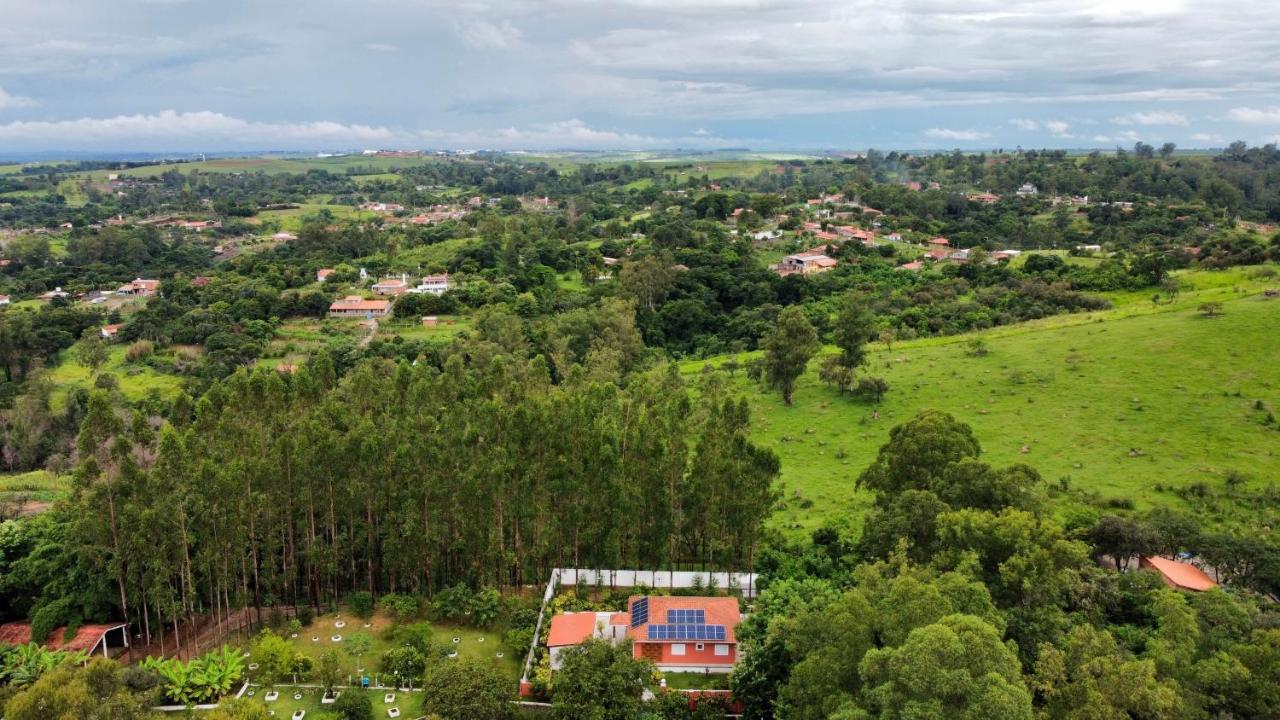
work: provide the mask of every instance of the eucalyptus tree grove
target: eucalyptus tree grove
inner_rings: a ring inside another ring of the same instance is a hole
[[[112,407],[104,393],[91,396],[80,439],[77,484],[68,515],[83,557],[101,567],[114,586],[112,605],[149,635],[162,624],[184,636],[183,621],[207,611],[221,617],[240,607],[330,602],[352,591],[430,593],[447,585],[510,586],[540,582],[552,566],[627,567],[749,566],[763,519],[771,509],[778,458],[749,442],[746,401],[726,398],[714,374],[692,388],[671,365],[606,380],[579,367],[555,384],[547,362],[498,352],[458,352],[439,365],[365,361],[338,379],[326,356],[290,376],[264,369],[239,371],[192,403],[179,403],[170,424]]]

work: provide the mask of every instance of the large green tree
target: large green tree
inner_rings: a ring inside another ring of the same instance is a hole
[[[769,383],[780,390],[785,404],[791,405],[796,381],[804,372],[809,361],[820,348],[816,331],[799,306],[789,306],[780,313],[775,328],[763,341],[765,369]]]

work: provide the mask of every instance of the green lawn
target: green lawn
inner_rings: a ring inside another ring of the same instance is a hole
[[[407,340],[434,340],[447,341],[453,339],[457,333],[467,330],[470,322],[465,318],[452,315],[438,316],[438,324],[434,328],[423,326],[419,317],[409,318],[396,318],[389,322],[380,323],[378,330],[379,337],[400,336]]]
[[[361,675],[369,676],[371,682],[391,685],[393,681],[379,676],[379,660],[382,654],[392,646],[388,632],[392,625],[391,620],[380,612],[368,621],[340,612],[323,615],[288,639],[297,651],[316,660],[328,650],[338,650],[341,672],[351,677],[353,683],[358,683]],[[469,659],[492,664],[514,681],[519,677],[521,653],[528,648],[509,648],[503,645],[500,632],[432,624],[436,642],[452,647],[461,659]],[[370,650],[358,658],[345,651],[347,640],[356,633],[367,633],[371,640]],[[331,639],[335,636],[342,636],[343,640],[335,642]],[[344,627],[336,627],[339,622],[345,623]],[[255,662],[251,656],[247,662]],[[451,642],[456,637],[459,643]]]
[[[8,475],[0,475],[0,500],[23,500],[33,502],[50,502],[65,494],[69,488],[69,477],[40,470]]]
[[[161,373],[144,364],[126,362],[125,355],[127,348],[123,343],[111,346],[107,363],[100,369],[99,374],[111,374],[117,378],[119,392],[131,402],[142,400],[154,390],[165,396],[170,396],[180,389],[182,383],[178,376]],[[49,377],[58,389],[54,399],[55,405],[59,405],[67,392],[75,388],[91,388],[95,381],[93,372],[76,361],[71,351],[62,353],[62,362],[50,371]]]
[[[1201,482],[1220,484],[1228,471],[1241,472],[1255,488],[1280,475],[1280,432],[1263,424],[1267,412],[1254,409],[1257,401],[1270,411],[1280,400],[1280,301],[1264,300],[1244,270],[1231,273],[1192,273],[1185,275],[1198,289],[1183,292],[1176,302],[1158,307],[1140,293],[1117,296],[1115,310],[1059,317],[981,333],[990,353],[980,358],[969,355],[969,335],[874,346],[866,372],[886,378],[891,389],[879,406],[841,395],[817,380],[815,360],[799,382],[793,407],[785,407],[775,391],[763,391],[738,373],[734,382],[753,405],[754,439],[776,451],[782,459],[783,506],[774,517],[776,526],[809,531],[830,517],[868,506],[869,494],[855,491],[855,479],[887,439],[889,429],[925,409],[941,409],[972,425],[990,462],[1000,465],[1023,461],[1037,468],[1050,483],[1068,476],[1071,488],[1097,492],[1105,498],[1130,498],[1140,508],[1183,502],[1175,493],[1155,490]],[[1206,300],[1222,301],[1225,314],[1217,319],[1203,319],[1194,308]],[[702,363],[685,363],[686,372],[695,372]]]
[[[285,719],[291,718],[295,711],[302,710],[306,712],[306,720],[336,719],[337,715],[327,714],[329,708],[321,702],[322,692],[319,688],[281,689],[278,699],[269,703],[264,700],[267,689],[262,687],[251,688],[253,696],[246,695],[245,699],[261,704],[269,710],[275,712],[274,717]],[[355,689],[346,689],[341,692],[364,693],[370,697],[375,718],[387,718],[387,708],[395,707],[401,711],[400,717],[407,719],[419,717],[422,711],[423,694],[419,692],[409,693],[396,692],[395,702],[391,704],[384,704],[384,691],[366,691]],[[302,694],[302,699],[294,700],[295,692]]]
[[[669,689],[678,690],[701,689],[729,689],[729,674],[700,673],[692,672],[669,672],[662,674]]]

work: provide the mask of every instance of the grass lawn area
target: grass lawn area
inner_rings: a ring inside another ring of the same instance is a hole
[[[379,681],[390,686],[394,680],[378,676],[381,655],[392,646],[388,632],[392,626],[390,618],[380,612],[367,621],[341,612],[322,615],[299,632],[296,638],[287,638],[297,651],[316,660],[329,650],[338,650],[341,670],[357,682],[362,668],[373,684]],[[435,641],[455,649],[459,658],[474,660],[491,664],[499,669],[514,681],[518,678],[524,649],[513,649],[503,645],[500,632],[432,624]],[[371,640],[370,650],[359,658],[346,652],[344,642],[357,633],[367,633]],[[338,642],[331,640],[336,635],[344,639]],[[344,627],[338,628],[336,623],[345,623]],[[459,639],[458,643],[451,642],[454,637]],[[251,656],[247,662],[255,662]]]
[[[8,475],[0,475],[0,500],[13,500],[20,499],[32,502],[50,502],[65,494],[69,486],[69,478],[42,470]]]
[[[1263,424],[1266,412],[1255,410],[1255,400],[1271,410],[1280,402],[1280,302],[1261,298],[1263,283],[1244,279],[1248,272],[1182,274],[1195,289],[1183,291],[1174,303],[1152,306],[1149,292],[1115,296],[1114,310],[1052,318],[971,335],[873,345],[866,373],[886,378],[891,388],[879,406],[842,395],[818,381],[815,360],[798,384],[793,407],[784,406],[777,392],[763,390],[738,373],[734,382],[752,404],[755,440],[775,450],[782,459],[783,504],[772,520],[778,527],[807,532],[836,515],[860,516],[871,496],[854,488],[856,477],[874,458],[891,428],[925,409],[945,410],[973,427],[987,460],[998,467],[1021,461],[1037,468],[1049,483],[1068,476],[1071,488],[1100,493],[1105,498],[1131,498],[1139,509],[1183,503],[1179,496],[1154,486],[1181,487],[1195,482],[1222,483],[1227,471],[1241,471],[1255,488],[1280,475],[1280,432]],[[1208,300],[1223,302],[1224,316],[1214,319],[1201,318],[1195,307]],[[966,343],[975,336],[985,339],[990,354],[972,358]],[[702,363],[689,362],[683,368],[694,373]]]
[[[466,318],[454,315],[438,316],[438,324],[433,328],[422,325],[419,318],[396,318],[389,322],[381,322],[378,329],[378,337],[400,336],[407,340],[434,340],[447,341],[453,339],[456,334],[469,329],[469,322]]]
[[[125,355],[127,347],[123,344],[110,347],[109,359],[99,372],[113,374],[119,382],[118,390],[132,403],[141,400],[154,390],[165,396],[170,396],[178,392],[181,386],[181,380],[178,376],[163,374],[144,364],[126,362]],[[49,372],[49,377],[58,389],[55,393],[54,404],[59,405],[67,392],[75,388],[89,388],[93,386],[94,378],[92,371],[75,360],[71,350],[63,352],[60,364]]]
[[[255,696],[246,699],[261,704],[269,710],[274,712],[274,717],[285,719],[291,718],[296,710],[303,710],[306,714],[304,718],[318,720],[337,716],[328,713],[329,707],[321,703],[322,690],[318,688],[280,688],[278,699],[268,703],[263,699],[267,690],[261,687],[252,688]],[[341,692],[366,693],[370,698],[375,718],[387,718],[387,708],[395,707],[401,711],[400,717],[406,719],[420,717],[422,710],[423,694],[419,692],[409,693],[396,692],[395,702],[391,704],[384,704],[384,691],[346,689]],[[302,700],[294,700],[294,693],[302,693]]]
[[[377,214],[346,205],[311,203],[304,203],[295,208],[279,210],[268,210],[258,213],[258,219],[263,220],[276,220],[282,231],[295,231],[300,230],[306,217],[318,215],[323,209],[329,211],[335,219],[370,219]]]

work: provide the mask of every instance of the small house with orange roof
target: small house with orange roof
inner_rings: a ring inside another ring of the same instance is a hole
[[[737,660],[736,628],[741,619],[737,598],[728,597],[633,596],[628,601],[627,637],[631,639],[634,658],[651,660],[662,672],[729,673]]]
[[[110,341],[116,338],[119,330],[122,326],[122,324],[109,324],[101,327],[100,330],[100,335],[102,339]]]
[[[1152,570],[1158,573],[1165,584],[1171,588],[1199,592],[1215,588],[1218,584],[1202,570],[1192,564],[1158,556],[1142,556],[1139,561],[1139,567]]]
[[[348,296],[342,299],[334,301],[329,308],[329,318],[356,318],[369,319],[385,317],[391,313],[391,303],[386,300],[369,300],[356,296]]]

